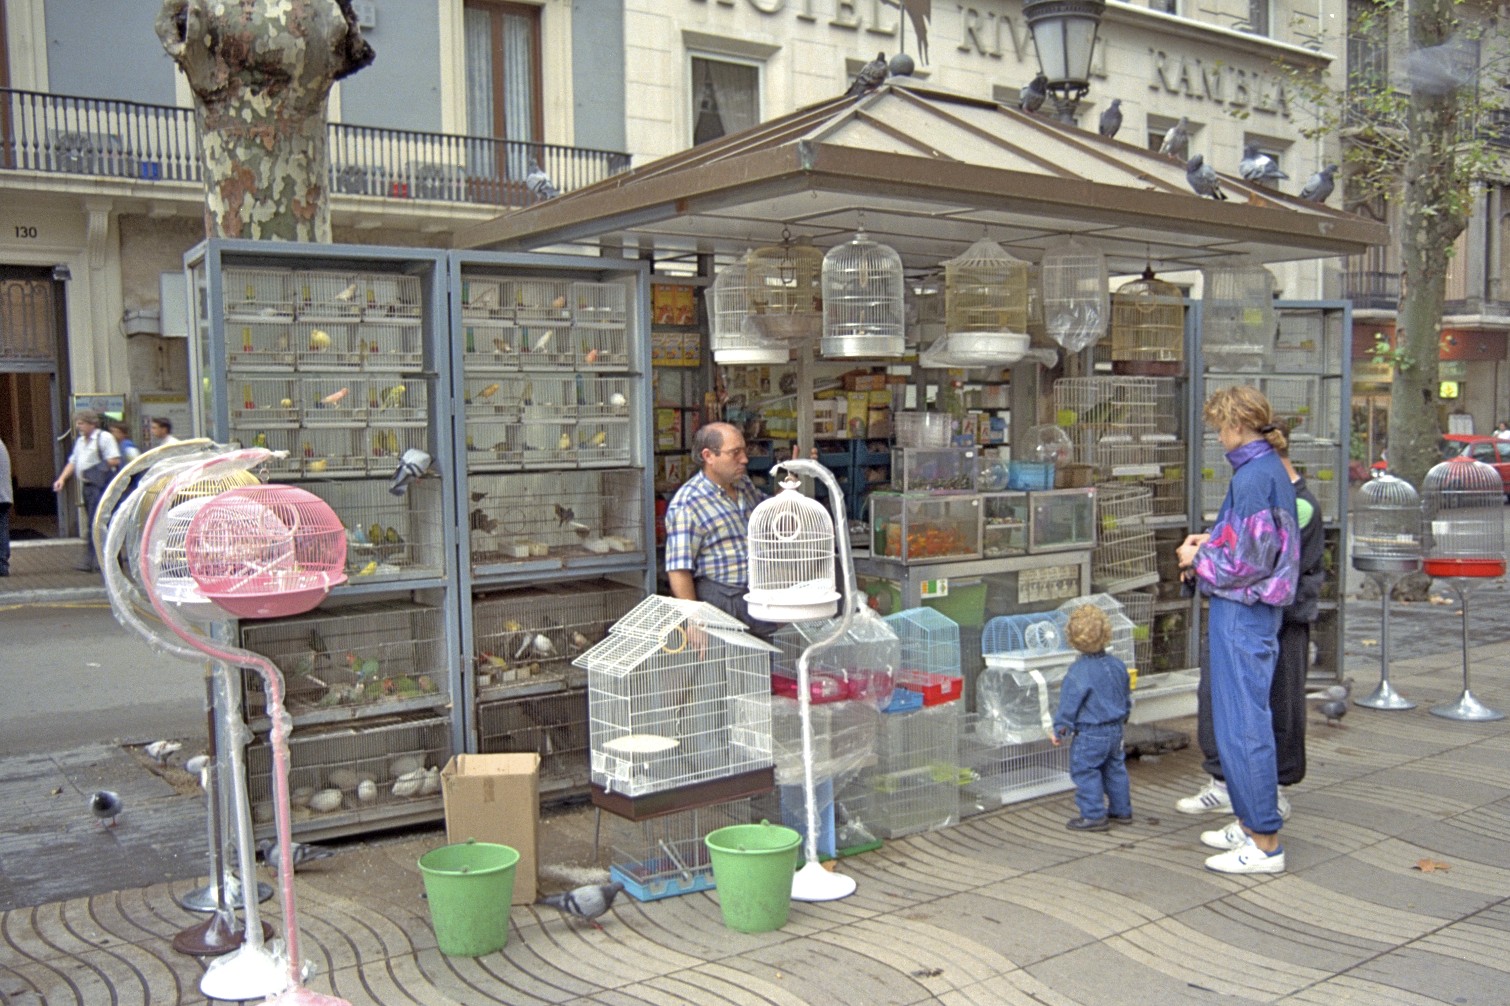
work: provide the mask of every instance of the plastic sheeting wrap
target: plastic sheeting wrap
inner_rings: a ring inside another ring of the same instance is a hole
[[[984,738],[996,743],[1013,744],[1040,740],[1052,734],[1052,721],[1058,705],[1060,685],[1070,665],[1079,654],[1066,650],[1048,654],[1020,657],[990,654],[985,657],[986,665],[975,684],[979,717],[977,731]]]
[[[855,772],[875,759],[876,725],[880,715],[871,703],[862,699],[812,704],[814,775],[815,779],[826,779]],[[770,699],[771,735],[775,766],[775,780],[778,785],[798,785],[803,782],[800,705],[796,699],[774,696]]]

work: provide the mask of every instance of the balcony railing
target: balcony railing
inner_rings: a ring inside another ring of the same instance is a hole
[[[559,192],[569,192],[628,169],[631,157],[619,152],[478,137],[388,129],[335,123],[328,125],[332,192],[395,199],[428,199],[502,206],[522,206],[538,200],[525,183],[533,163],[541,166]],[[198,127],[193,110],[108,99],[67,96],[0,88],[0,169],[54,172],[155,181],[202,181]]]
[[[1389,272],[1365,270],[1349,270],[1345,275],[1344,297],[1352,300],[1354,310],[1397,310],[1400,296],[1400,277],[1398,272]]]

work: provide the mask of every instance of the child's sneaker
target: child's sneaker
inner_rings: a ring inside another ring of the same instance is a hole
[[[1211,778],[1205,787],[1192,796],[1179,799],[1176,804],[1177,811],[1188,814],[1199,814],[1212,813],[1227,814],[1233,811],[1225,781]]]
[[[1237,849],[1250,841],[1249,837],[1242,827],[1239,821],[1235,820],[1222,829],[1203,832],[1200,837],[1201,842],[1209,847],[1221,850],[1232,850]]]
[[[1134,815],[1130,813],[1126,815],[1121,815],[1109,814],[1108,819],[1112,824],[1119,825],[1129,825],[1133,823],[1134,819]]]
[[[1067,821],[1066,826],[1069,830],[1102,832],[1110,830],[1110,825],[1107,817],[1092,819],[1078,816]]]
[[[1283,847],[1278,847],[1274,853],[1265,853],[1249,840],[1239,847],[1211,856],[1205,860],[1205,866],[1208,870],[1231,874],[1275,874],[1285,872],[1285,860]]]

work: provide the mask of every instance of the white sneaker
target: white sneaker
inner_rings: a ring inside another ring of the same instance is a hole
[[[1232,850],[1237,849],[1251,841],[1239,821],[1235,820],[1221,830],[1204,831],[1200,836],[1202,844],[1220,850]]]
[[[1188,814],[1201,814],[1210,813],[1225,814],[1232,813],[1232,806],[1225,781],[1210,778],[1205,787],[1192,796],[1179,799],[1176,804],[1177,811]]]
[[[1285,860],[1283,848],[1279,848],[1272,854],[1265,853],[1249,840],[1239,847],[1211,856],[1205,860],[1205,866],[1208,870],[1231,874],[1275,874],[1285,872]]]

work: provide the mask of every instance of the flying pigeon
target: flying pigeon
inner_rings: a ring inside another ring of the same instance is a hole
[[[525,179],[526,188],[536,200],[546,200],[560,195],[559,191],[545,171],[536,160],[532,158]]]
[[[1338,169],[1338,165],[1328,165],[1311,177],[1301,191],[1299,197],[1303,200],[1319,203],[1325,203],[1332,193],[1334,186],[1334,175]]]
[[[1273,158],[1261,152],[1255,144],[1250,143],[1245,146],[1243,156],[1239,164],[1239,174],[1246,180],[1258,183],[1266,183],[1288,179],[1288,175],[1280,170]]]
[[[1345,701],[1333,699],[1320,704],[1319,710],[1326,718],[1327,725],[1338,726],[1342,718],[1346,715],[1348,707]]]
[[[95,817],[103,822],[108,821],[107,826],[115,826],[117,816],[125,809],[120,795],[110,790],[101,790],[92,794],[89,799],[88,806]]]
[[[1186,163],[1186,177],[1191,187],[1199,196],[1207,196],[1219,200],[1227,200],[1226,196],[1221,190],[1218,176],[1212,168],[1205,163],[1202,155],[1196,154]]]
[[[1109,105],[1101,114],[1098,128],[1101,136],[1113,139],[1122,126],[1123,118],[1120,108],[1121,98],[1114,98]]]
[[[859,96],[874,90],[884,82],[889,73],[889,67],[884,52],[878,52],[877,57],[859,70],[853,82],[845,93],[846,97]]]
[[[406,494],[409,484],[418,479],[431,467],[432,459],[428,453],[422,450],[410,448],[404,451],[400,458],[400,462],[392,478],[389,492],[396,496],[402,496]]]
[[[334,851],[326,847],[306,843],[292,842],[292,865],[295,872],[313,862],[334,856]],[[281,847],[274,839],[264,839],[256,844],[256,849],[267,866],[276,874],[281,864]]]
[[[596,928],[602,928],[595,920],[607,912],[618,893],[623,890],[623,884],[617,881],[607,884],[585,885],[564,893],[548,895],[539,898],[536,903],[555,907],[572,917],[590,922]]]
[[[1179,121],[1166,132],[1160,147],[1159,153],[1174,157],[1181,161],[1186,161],[1189,157],[1190,135],[1188,131],[1188,117],[1182,116]]]
[[[1019,110],[1031,113],[1039,110],[1046,99],[1048,78],[1042,73],[1038,73],[1028,84],[1021,88],[1019,95]]]
[[[180,750],[183,745],[179,742],[165,739],[154,741],[145,745],[144,752],[160,764],[165,764],[170,756]]]

